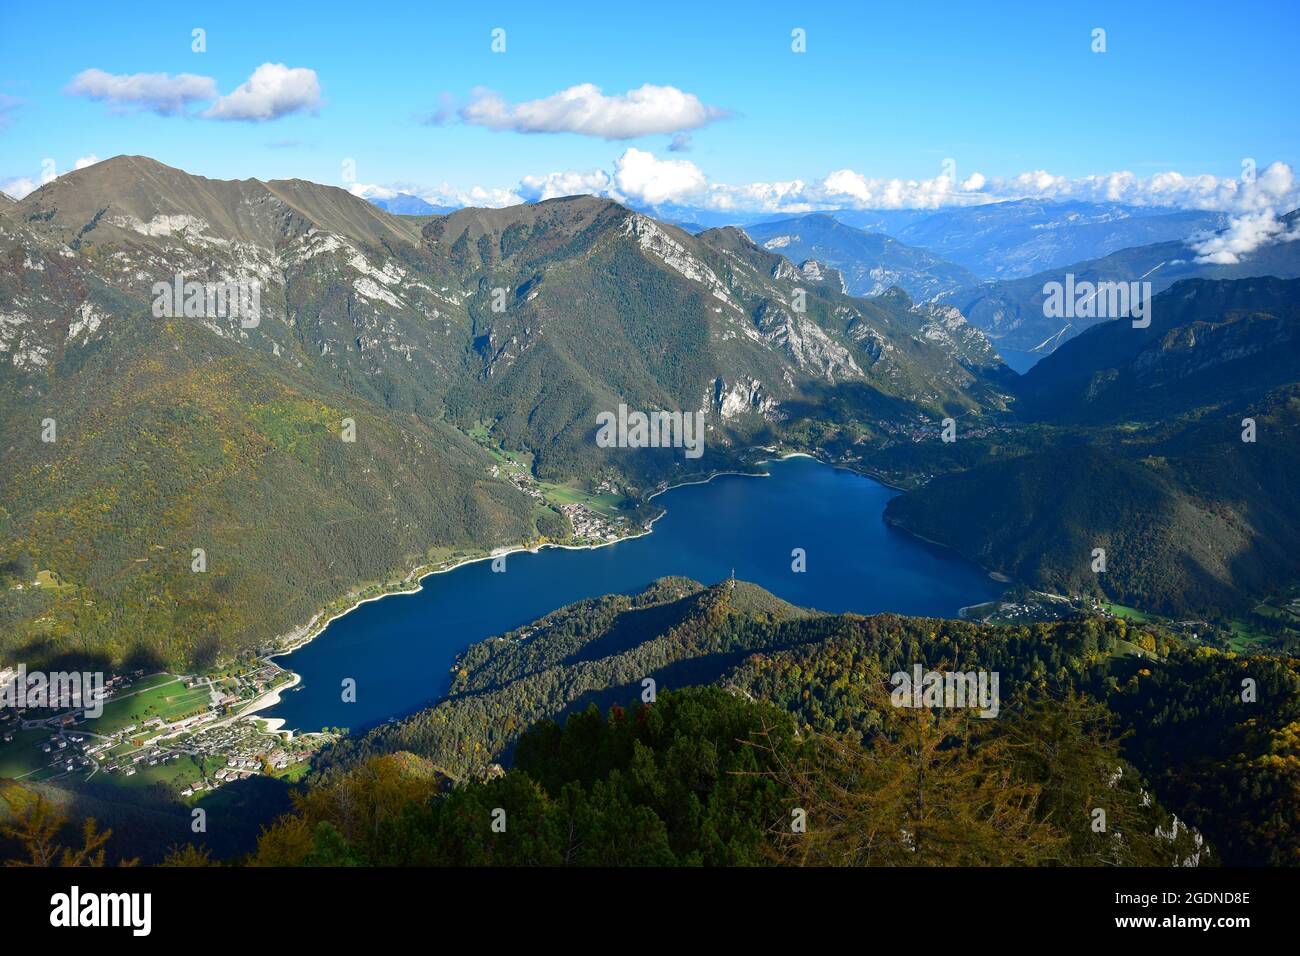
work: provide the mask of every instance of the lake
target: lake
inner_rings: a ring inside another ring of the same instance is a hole
[[[996,349],[1006,365],[1020,375],[1026,374],[1037,362],[1046,357],[1046,353],[1032,352],[1000,347]]]
[[[650,534],[596,549],[545,549],[508,555],[505,572],[493,572],[487,560],[424,577],[422,590],[366,603],[330,623],[312,643],[277,661],[301,675],[302,683],[262,716],[282,718],[287,728],[308,731],[337,726],[359,729],[413,711],[446,693],[455,656],[471,643],[511,630],[570,602],[611,593],[635,593],[662,576],[682,575],[710,585],[735,574],[795,604],[832,612],[897,612],[912,615],[955,617],[960,607],[992,599],[1003,590],[977,566],[884,524],[883,507],[898,492],[855,473],[801,457],[766,463],[769,477],[721,475],[708,482],[670,489],[653,500],[667,509]],[[356,679],[357,700],[347,704],[340,699],[343,679]],[[806,572],[792,571],[794,548],[805,549]]]

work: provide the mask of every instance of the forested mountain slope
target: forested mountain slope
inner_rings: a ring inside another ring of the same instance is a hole
[[[1096,424],[1164,419],[1215,403],[1244,400],[1300,379],[1300,279],[1260,278],[1231,281],[1184,280],[1154,299],[1150,327],[1138,328],[1123,320],[1097,324],[1036,365],[1017,384],[1019,415],[1043,422]]]
[[[1125,320],[1098,326],[1068,343],[1023,378],[1017,411],[1046,430],[1045,449],[983,462],[944,476],[889,502],[886,519],[931,540],[951,546],[989,568],[1049,591],[1095,593],[1123,603],[1179,615],[1221,615],[1250,607],[1300,574],[1300,555],[1294,543],[1300,530],[1300,355],[1297,351],[1297,282],[1264,278],[1180,283],[1153,299],[1151,329],[1135,329]],[[1105,572],[1094,571],[1094,548],[1106,551]]]
[[[1113,865],[1300,864],[1300,774],[1294,728],[1300,717],[1300,663],[1292,657],[1227,653],[1114,617],[1083,617],[1027,626],[991,626],[961,621],[808,613],[742,581],[707,587],[677,577],[661,580],[636,596],[613,595],[567,606],[518,631],[474,645],[464,654],[451,698],[429,710],[337,745],[294,797],[292,811],[266,825],[252,854],[229,861],[254,865],[626,865],[630,864]],[[923,670],[997,676],[996,716],[980,717],[970,705],[899,707],[893,674]],[[90,801],[83,810],[110,813],[117,829],[109,853],[129,855],[158,842],[137,829],[176,822],[165,807]],[[5,787],[12,838],[0,848],[19,859],[42,787]],[[204,865],[231,854],[232,832],[194,838],[168,855],[173,865]],[[242,835],[254,821],[244,807],[235,824]],[[803,829],[791,828],[792,807],[803,810]],[[263,805],[282,814],[283,792]],[[1105,810],[1105,831],[1096,830],[1097,808]]]
[[[1006,391],[987,341],[952,311],[921,309],[905,299],[869,302],[847,296],[728,228],[693,237],[608,201],[587,197],[421,218],[395,216],[340,189],[299,181],[210,181],[141,157],[118,157],[62,176],[0,212],[0,463],[3,659],[38,660],[62,654],[179,665],[258,644],[308,622],[314,612],[361,586],[393,581],[420,564],[565,534],[566,519],[507,479],[484,443],[523,453],[537,478],[616,487],[636,500],[662,482],[727,466],[737,450],[822,418],[914,420],[1002,407]],[[706,421],[704,457],[689,461],[680,449],[597,448],[595,416],[620,406],[700,412]],[[183,282],[257,284],[257,316],[241,314],[198,296],[194,312],[158,293]],[[208,570],[191,572],[195,548],[207,554]],[[29,587],[40,570],[59,587]]]

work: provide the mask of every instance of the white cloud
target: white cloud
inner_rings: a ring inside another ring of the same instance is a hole
[[[61,175],[57,170],[51,159],[44,172],[37,176],[19,176],[0,180],[0,190],[6,193],[15,199],[19,200]],[[75,159],[72,170],[80,170],[99,162],[99,157],[93,154]]]
[[[348,188],[352,194],[365,199],[390,199],[402,193],[415,196],[435,206],[497,208],[552,197],[548,195],[532,197],[526,200],[522,194],[523,186],[516,189],[485,188],[476,186],[465,189],[459,189],[445,183],[435,187],[429,187],[408,183],[395,183],[386,185],[353,183]]]
[[[94,68],[78,73],[65,89],[67,93],[107,102],[112,109],[120,111],[133,110],[151,112],[164,116],[183,114],[190,103],[209,100],[216,96],[216,84],[212,78],[190,74],[145,73],[116,75]]]
[[[976,173],[959,185],[946,174],[924,179],[870,178],[849,168],[832,171],[818,182],[806,183],[801,180],[772,183],[752,183],[740,187],[714,186],[714,196],[728,195],[733,201],[724,208],[742,208],[754,211],[797,212],[820,208],[849,207],[867,209],[937,208],[948,205],[966,205],[991,201],[978,193],[985,183],[983,175]]]
[[[990,178],[980,191],[992,199],[1027,198],[1119,203],[1142,206],[1159,206],[1241,213],[1279,208],[1288,210],[1300,204],[1300,193],[1291,166],[1275,161],[1254,177],[1217,177],[1209,174],[1187,175],[1175,171],[1161,172],[1145,178],[1123,171],[1071,179],[1040,170],[1005,179]]]
[[[264,63],[255,70],[246,82],[227,95],[219,96],[215,80],[210,77],[188,74],[170,75],[165,73],[113,74],[97,69],[89,69],[77,74],[65,89],[66,93],[106,102],[116,112],[151,112],[163,116],[190,116],[188,109],[192,104],[215,100],[210,107],[199,115],[203,118],[226,120],[269,121],[297,112],[317,109],[321,104],[319,81],[314,70],[305,68],[288,68],[282,64]]]
[[[707,188],[707,178],[699,168],[687,160],[660,160],[649,152],[629,147],[616,162],[614,180],[619,192],[631,200],[652,205],[665,202],[687,202],[702,193]]]
[[[350,188],[353,193],[364,198],[388,198],[399,191],[413,194],[435,205],[500,207],[526,202],[534,202],[566,196],[590,194],[609,198],[619,202],[652,205],[664,202],[702,201],[706,200],[707,178],[698,167],[686,160],[662,160],[647,152],[630,147],[615,161],[613,173],[601,169],[564,171],[525,176],[514,188],[487,188],[476,186],[469,189],[456,189],[444,183],[440,187],[428,188],[404,184],[353,184]]]
[[[726,111],[706,105],[696,96],[672,86],[645,85],[624,94],[607,96],[594,84],[580,84],[541,99],[511,104],[495,93],[482,89],[474,91],[471,102],[459,111],[463,122],[495,129],[529,133],[570,132],[612,140],[628,139],[646,135],[675,133],[699,128],[729,115]]]
[[[983,204],[1016,199],[1070,200],[1220,211],[1239,215],[1266,212],[1283,213],[1300,206],[1300,190],[1290,166],[1276,161],[1253,178],[1237,179],[1166,172],[1143,178],[1124,171],[1072,179],[1040,169],[998,179],[975,171],[959,182],[946,173],[927,179],[871,178],[848,168],[836,170],[815,181],[793,180],[736,184],[710,182],[704,171],[686,159],[661,159],[648,151],[629,147],[615,161],[612,169],[571,170],[525,176],[515,187],[456,189],[445,184],[432,190],[417,186],[402,186],[402,190],[441,205],[505,205],[587,193],[639,206],[675,202],[721,212],[795,214],[824,209],[932,209]],[[1249,227],[1243,224],[1242,242]]]
[[[1218,233],[1203,232],[1191,236],[1188,243],[1196,253],[1196,262],[1220,264],[1236,264],[1245,256],[1266,245],[1300,239],[1300,228],[1287,229],[1287,225],[1279,220],[1271,209],[1260,212],[1244,214],[1233,218],[1226,229]]]
[[[720,211],[775,211],[796,213],[807,212],[820,207],[809,200],[808,185],[801,179],[787,181],[751,183],[739,186],[732,186],[716,184],[711,186],[705,204],[710,208]]]
[[[606,172],[597,169],[586,172],[572,171],[552,173],[542,176],[524,176],[517,191],[523,201],[533,202],[566,196],[586,194],[608,196],[613,188],[612,178]]]
[[[521,203],[525,201],[516,189],[487,188],[476,186],[464,191],[448,189],[445,184],[441,191],[436,191],[432,194],[436,199],[424,197],[428,201],[436,205],[500,208]]]
[[[223,120],[239,120],[259,122],[274,120],[293,113],[317,109],[321,103],[321,91],[316,71],[306,68],[288,68],[284,64],[264,63],[257,68],[246,82],[229,94],[221,97],[203,115],[208,118]]]
[[[375,184],[368,184],[354,183],[349,186],[349,191],[355,196],[365,199],[391,199],[399,195],[399,190]]]
[[[756,182],[741,185],[709,184],[704,205],[714,209],[756,212],[795,212],[842,207],[869,209],[934,208],[980,204],[1017,199],[1070,200],[1241,213],[1271,210],[1285,212],[1300,206],[1300,187],[1289,165],[1275,161],[1253,178],[1234,178],[1166,172],[1143,178],[1125,171],[1070,179],[1041,169],[1004,178],[990,177],[976,171],[959,183],[945,174],[928,179],[870,178],[849,168],[836,170],[817,181]]]

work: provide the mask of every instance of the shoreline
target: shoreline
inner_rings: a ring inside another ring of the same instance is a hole
[[[915,538],[932,546],[954,554],[979,568],[995,583],[1003,585],[1015,585],[1015,580],[1000,572],[991,570],[973,559],[963,554],[952,546],[926,537],[918,533],[895,520],[891,520],[882,516],[882,520],[892,528],[902,533]],[[966,607],[976,607],[981,605],[977,604]]]
[[[273,693],[274,699],[261,698],[238,716],[249,717],[280,703],[280,691],[289,691],[301,684],[301,676],[275,659],[287,657],[311,643],[325,631],[329,625],[365,604],[396,596],[417,594],[423,590],[425,580],[435,575],[447,573],[468,565],[521,552],[536,554],[547,548],[570,550],[593,550],[633,540],[652,533],[656,522],[668,512],[665,508],[647,522],[641,530],[606,541],[589,544],[566,544],[554,542],[501,548],[487,554],[464,558],[444,567],[414,568],[403,581],[414,581],[414,586],[392,590],[359,599],[320,623],[320,613],[297,631],[301,636],[288,638],[292,643],[283,649],[275,651],[263,658],[270,664],[292,675],[293,681]],[[773,448],[758,446],[746,451],[769,452],[769,457],[760,458],[754,463],[756,467],[793,458],[805,458],[864,477],[890,489],[901,492],[907,490],[857,468],[825,460],[810,452],[798,451],[779,453]],[[770,471],[760,470],[755,472],[728,470],[715,472],[669,484],[647,495],[644,501],[647,505],[656,497],[678,488],[707,484],[716,478],[729,476],[750,477],[770,477]],[[283,718],[257,718],[267,723],[268,732],[294,734],[293,730],[284,728]],[[898,528],[908,534],[913,533],[904,528]],[[934,542],[927,542],[940,547],[947,547]]]
[[[258,711],[266,709],[280,703],[282,693],[293,689],[301,683],[301,675],[286,668],[281,668],[291,676],[289,682],[263,695],[255,700],[235,717],[236,720],[255,715]],[[283,728],[285,723],[284,718],[258,718],[265,723],[264,732],[277,735],[283,733],[287,734],[291,740],[297,731]]]
[[[266,655],[264,660],[292,676],[292,681],[268,695],[260,698],[239,714],[239,718],[253,716],[280,703],[280,692],[293,689],[301,683],[301,675],[275,660],[281,657],[288,657],[314,641],[335,621],[351,613],[364,604],[396,596],[417,594],[423,590],[425,579],[472,564],[522,552],[536,554],[547,548],[570,550],[593,550],[633,540],[652,533],[654,524],[668,512],[666,508],[649,520],[641,530],[609,540],[590,544],[567,544],[555,542],[501,548],[486,554],[461,559],[447,566],[425,569],[421,567],[414,568],[404,580],[414,580],[413,587],[392,590],[360,599],[321,622],[321,612],[300,629],[297,637],[281,636],[278,640],[288,637],[291,645]],[[667,492],[678,488],[709,483],[716,478],[725,476],[768,477],[768,472],[719,471],[705,476],[668,485],[649,494],[645,499],[646,503]],[[281,718],[260,717],[267,725],[267,732],[295,734],[294,730],[284,728],[285,720]],[[795,452],[775,458],[761,459],[758,464],[794,457],[816,458],[809,453]]]
[[[482,555],[464,558],[444,567],[417,567],[408,574],[405,580],[414,580],[416,586],[398,590],[393,590],[359,599],[317,626],[319,615],[299,630],[306,632],[304,636],[293,639],[294,643],[290,646],[267,655],[267,660],[290,655],[310,643],[334,621],[343,617],[365,604],[395,596],[415,594],[423,590],[423,581],[428,577],[453,571],[465,566],[521,552],[535,554],[549,548],[568,550],[593,550],[633,540],[652,533],[653,527],[667,512],[664,508],[660,513],[651,518],[641,530],[604,541],[586,544],[547,542],[531,545],[507,546]],[[749,477],[769,477],[765,472],[729,471],[713,472],[704,477],[670,484],[651,493],[645,499],[646,504],[663,494],[679,488],[710,483],[714,478],[730,476]],[[810,454],[800,452],[762,460],[758,464],[795,457],[816,458]]]

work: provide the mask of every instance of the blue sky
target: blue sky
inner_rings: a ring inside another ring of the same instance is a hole
[[[436,4],[174,4],[25,4],[7,10],[0,46],[0,186],[14,194],[40,178],[47,157],[61,174],[81,158],[137,153],[213,178],[302,178],[343,185],[397,187],[428,195],[499,201],[548,193],[540,179],[521,189],[524,178],[569,172],[586,176],[562,181],[640,199],[736,205],[830,201],[874,205],[942,203],[961,193],[1095,196],[1096,180],[1080,194],[1079,179],[1127,171],[1134,179],[1109,186],[1116,198],[1141,199],[1162,172],[1216,179],[1163,184],[1169,201],[1210,205],[1225,202],[1223,182],[1239,179],[1244,158],[1295,165],[1299,148],[1294,72],[1300,47],[1300,5],[1291,0],[1230,9],[1214,3],[744,3],[570,4]],[[544,101],[532,111],[546,122],[548,96],[588,83],[614,98],[645,86],[670,87],[711,117],[688,134],[688,148],[670,152],[671,131],[613,139],[567,131],[528,133],[486,128],[456,114],[491,91],[506,105]],[[265,63],[313,73],[314,89],[266,118],[204,119],[215,98],[190,101],[183,115],[159,115],[140,100],[105,100],[106,76],[68,92],[75,77],[92,68],[123,82],[142,73],[210,78],[212,97],[228,96]],[[806,30],[807,53],[791,52],[791,29]],[[191,51],[191,29],[205,29],[207,51]],[[493,54],[491,30],[505,28],[506,52]],[[1105,29],[1106,52],[1092,52],[1094,28]],[[924,184],[947,173],[948,188]],[[439,110],[449,115],[440,125],[427,122]]]

